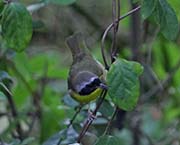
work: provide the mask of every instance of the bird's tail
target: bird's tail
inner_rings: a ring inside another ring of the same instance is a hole
[[[75,33],[75,34],[71,36],[66,39],[66,42],[72,53],[73,58],[74,57],[80,54],[81,53],[85,52],[85,47],[86,47],[84,42],[83,37],[81,33]]]

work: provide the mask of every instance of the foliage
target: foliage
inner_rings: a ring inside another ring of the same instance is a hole
[[[5,44],[7,48],[11,48],[17,51],[21,51],[25,49],[29,43],[30,40],[32,35],[32,22],[31,17],[29,13],[23,5],[19,3],[13,2],[5,6],[4,10],[2,12],[1,27],[2,25],[2,36]]]
[[[127,61],[122,59],[117,59],[111,67],[108,73],[107,78],[107,82],[109,86],[108,92],[114,104],[123,109],[127,111],[133,110],[136,105],[139,95],[139,82],[138,78],[140,74],[141,74],[143,69],[141,65],[139,63]]]
[[[166,145],[180,143],[178,132],[180,128],[179,119],[180,113],[179,109],[180,79],[179,66],[180,68],[179,49],[180,38],[179,25],[180,14],[178,13],[180,4],[179,0],[132,0],[131,2],[116,0],[109,1],[65,0],[44,0],[40,1],[34,0],[23,0],[16,2],[9,0],[0,0],[0,114],[0,143],[12,145],[25,145],[30,144],[57,145],[78,144],[77,140],[86,145],[98,145],[105,144],[119,145],[120,143],[124,145],[137,144],[142,145],[158,143]],[[82,31],[85,35],[88,47],[92,53],[99,61],[103,62],[107,61],[107,79],[108,91],[95,101],[80,107],[80,104],[70,97],[67,90],[67,82],[69,67],[71,64],[71,57],[69,51],[64,44],[66,37],[77,31]],[[87,113],[92,109],[92,115],[96,115],[96,119]],[[128,10],[130,5],[134,11]],[[124,17],[119,19],[120,15]],[[100,52],[100,46],[103,51]],[[101,55],[106,59],[102,59]],[[133,15],[132,20],[130,15]]]
[[[148,18],[151,14],[153,16],[157,24],[161,25],[160,26],[161,31],[166,38],[172,40],[176,39],[179,31],[179,26],[176,14],[175,13],[175,12],[166,0],[157,0],[159,1],[153,0],[145,0],[143,1],[142,10],[142,15],[144,19]]]

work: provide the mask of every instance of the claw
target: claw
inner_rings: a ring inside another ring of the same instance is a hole
[[[98,117],[95,116],[97,115],[95,115],[90,111],[88,111],[89,113],[88,121],[91,122]]]
[[[105,89],[103,90],[108,90],[108,86],[102,83],[100,84],[100,88]]]

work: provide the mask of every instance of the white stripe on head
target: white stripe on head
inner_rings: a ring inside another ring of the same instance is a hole
[[[80,90],[77,92],[80,92],[84,87],[85,89],[86,85],[90,84],[92,82],[99,77],[93,77],[91,78],[90,79],[88,82],[83,82],[79,85],[77,85],[77,90]]]

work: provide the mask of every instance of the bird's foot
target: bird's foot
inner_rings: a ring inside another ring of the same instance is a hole
[[[88,113],[89,114],[88,118],[89,122],[91,122],[97,118],[96,115],[94,115],[92,111],[89,110]]]

